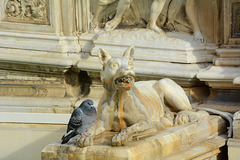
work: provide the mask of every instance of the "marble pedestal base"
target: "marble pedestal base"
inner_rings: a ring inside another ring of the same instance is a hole
[[[107,160],[139,159],[171,159],[176,156],[182,159],[191,159],[200,157],[205,158],[215,156],[221,151],[218,149],[225,145],[225,138],[218,136],[222,133],[226,131],[226,126],[225,121],[221,117],[217,116],[210,116],[210,118],[203,121],[182,126],[169,127],[161,131],[155,135],[149,136],[143,138],[139,138],[139,141],[134,140],[130,142],[125,146],[119,147],[113,147],[109,145],[110,139],[116,133],[105,133],[98,135],[95,139],[94,145],[89,147],[81,148],[77,147],[74,140],[72,140],[67,144],[61,145],[59,142],[47,145],[43,150],[41,155],[43,160],[68,160],[72,159],[77,160],[86,160],[90,159]]]
[[[158,34],[153,31],[146,29],[142,29],[136,28],[134,29],[118,29],[108,32],[97,33],[99,34],[93,38],[94,48],[93,46],[91,53],[94,56],[98,56],[99,48],[103,48],[107,51],[114,57],[118,57],[122,56],[123,51],[131,45],[135,46],[134,60],[138,60],[167,62],[182,63],[193,63],[212,62],[216,48],[216,46],[212,44],[208,44],[200,43],[196,42],[191,35],[178,33],[169,33],[165,35]]]

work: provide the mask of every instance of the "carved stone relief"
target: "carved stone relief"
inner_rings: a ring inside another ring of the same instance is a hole
[[[2,70],[1,68],[0,73],[0,96],[4,96],[17,97],[21,96],[34,97],[64,97],[65,93],[65,89],[64,80],[62,76],[57,74],[53,75],[42,73],[18,71],[14,71]]]
[[[234,3],[232,7],[233,7],[232,10],[233,11],[232,14],[232,37],[235,38],[240,38],[240,2],[236,2],[238,3]]]
[[[5,15],[4,20],[8,21],[12,21],[28,23],[47,24],[49,24],[48,15],[48,0],[7,0],[4,5],[3,8],[4,6]]]

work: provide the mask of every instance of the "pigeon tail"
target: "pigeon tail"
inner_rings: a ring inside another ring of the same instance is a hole
[[[72,137],[76,136],[75,130],[70,130],[70,131],[64,134],[61,140],[62,140],[61,144],[64,144],[68,142]]]

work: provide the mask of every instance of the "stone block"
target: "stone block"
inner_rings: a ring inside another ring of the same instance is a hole
[[[41,155],[43,160],[57,159],[66,160],[73,159],[80,160],[91,159],[108,160],[137,159],[171,159],[175,156],[186,157],[183,159],[189,159],[196,158],[205,154],[212,153],[205,157],[210,157],[219,153],[219,148],[225,145],[225,138],[219,138],[218,135],[226,131],[226,126],[225,122],[221,117],[217,116],[210,116],[210,118],[201,122],[191,123],[187,125],[181,126],[168,127],[156,134],[138,138],[137,137],[138,141],[134,140],[129,142],[126,146],[118,147],[112,147],[109,145],[111,137],[116,133],[109,132],[99,135],[95,138],[94,145],[89,147],[81,148],[77,147],[74,140],[72,140],[67,144],[61,145],[59,142],[47,145],[43,150]]]
[[[98,36],[93,42],[94,46],[91,52],[93,56],[97,56],[99,48],[104,48],[112,52],[114,57],[118,57],[121,55],[122,51],[126,49],[129,45],[135,45],[135,53],[134,57],[136,60],[140,60],[157,61],[164,62],[187,63],[193,63],[210,62],[213,60],[216,46],[212,44],[199,43],[193,40],[192,36],[187,34],[175,33],[168,33],[167,36],[158,34],[153,31],[149,30],[141,29],[129,29],[125,30],[117,29],[112,31],[103,33]]]
[[[228,149],[228,159],[231,160],[239,160],[240,146],[240,139],[234,139],[230,138],[230,140],[229,138],[227,143]]]
[[[233,117],[234,121],[233,122],[233,138],[236,139],[240,139],[240,111],[239,111],[235,113]]]

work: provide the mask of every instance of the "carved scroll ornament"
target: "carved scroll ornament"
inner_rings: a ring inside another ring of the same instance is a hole
[[[5,4],[5,14],[8,21],[16,21],[20,22],[33,23],[48,24],[48,17],[47,0],[7,0]]]

